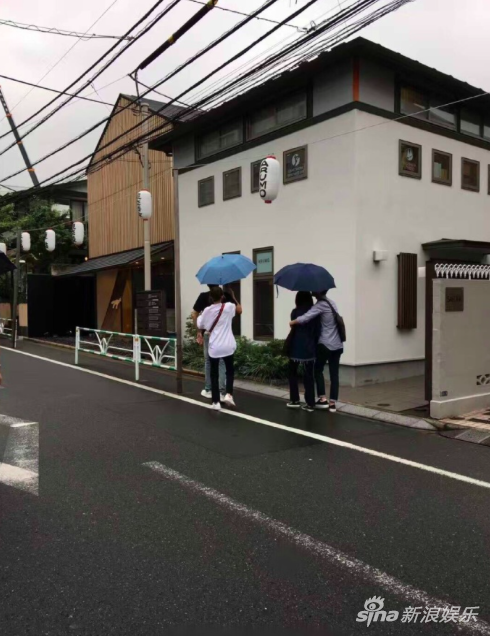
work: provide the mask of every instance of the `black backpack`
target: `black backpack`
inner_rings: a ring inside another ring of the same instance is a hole
[[[343,343],[347,341],[346,332],[346,328],[344,320],[336,310],[332,303],[326,298],[321,300],[323,300],[328,303],[334,315],[335,320],[340,339]]]

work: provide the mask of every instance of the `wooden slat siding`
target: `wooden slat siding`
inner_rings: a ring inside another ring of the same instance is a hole
[[[398,322],[397,327],[400,329],[413,329],[417,328],[417,281],[418,277],[417,260],[417,254],[401,253],[398,256]]]
[[[142,187],[142,167],[136,152],[132,151],[115,161],[96,171],[88,172],[89,257],[93,258],[143,246],[143,222],[139,219],[136,209],[136,194]],[[172,160],[160,152],[150,151],[150,187],[153,198],[153,216],[151,220],[151,240],[152,244],[174,239],[173,220],[173,205]],[[128,109],[113,116],[100,145],[105,145],[141,120],[140,113],[132,108]],[[95,155],[94,162],[141,134],[142,129],[138,128]],[[150,121],[150,130],[162,123],[163,119],[155,115]],[[129,100],[121,98],[118,104],[122,107],[128,104]]]

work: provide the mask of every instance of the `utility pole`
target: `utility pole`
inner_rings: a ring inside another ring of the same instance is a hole
[[[176,376],[177,394],[183,394],[182,366],[182,323],[181,300],[181,285],[180,262],[180,230],[179,207],[178,173],[178,169],[173,168],[173,183],[174,205],[174,259],[175,281],[175,322],[176,344]]]
[[[12,346],[16,349],[17,339],[17,314],[18,300],[19,278],[20,257],[21,243],[21,231],[19,226],[17,229],[15,269],[14,272],[13,295],[11,315],[12,315]],[[6,101],[0,87],[0,102],[2,105],[14,136],[22,156],[25,164],[34,186],[39,186],[39,181],[24,146],[14,121],[12,114],[9,109]],[[18,220],[23,215],[19,209],[18,216]]]
[[[143,220],[144,236],[144,287],[145,291],[150,291],[152,287],[151,282],[151,252],[150,229],[150,219]],[[149,164],[149,144],[147,136],[142,148],[143,176],[143,189],[150,191]],[[146,103],[141,103],[141,109],[143,128],[143,134],[148,136],[149,130],[149,105]]]

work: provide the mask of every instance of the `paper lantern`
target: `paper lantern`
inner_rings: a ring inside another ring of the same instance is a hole
[[[72,231],[73,243],[78,246],[82,245],[84,241],[84,226],[82,222],[78,221],[73,223],[72,227]]]
[[[46,249],[48,252],[52,252],[55,250],[56,244],[56,235],[53,229],[47,229],[45,235],[45,245]]]
[[[7,247],[5,243],[0,243],[0,252],[7,254]]]
[[[151,193],[147,190],[140,190],[137,195],[137,208],[139,216],[144,220],[150,219],[152,215],[152,198]]]
[[[27,232],[22,232],[21,237],[21,241],[22,251],[27,252],[29,252],[31,248],[31,238],[29,233]]]
[[[280,165],[277,159],[273,156],[269,156],[261,162],[259,176],[259,193],[264,202],[270,204],[278,195],[281,172]]]

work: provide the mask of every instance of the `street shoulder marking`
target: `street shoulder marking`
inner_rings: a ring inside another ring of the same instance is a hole
[[[227,410],[216,414],[217,418],[229,416],[256,423],[320,441],[335,446],[363,453],[375,457],[451,479],[475,486],[490,489],[490,483],[485,481],[399,457],[319,434],[304,430],[291,427],[259,418],[236,411]],[[69,363],[62,362],[27,352],[1,347],[5,352],[10,352],[30,357],[92,375],[130,386],[199,407],[211,410],[211,405],[199,401],[192,398],[175,394],[156,388],[141,385],[135,382],[77,366]]]
[[[443,608],[451,608],[452,604],[434,597],[424,591],[405,583],[381,570],[343,552],[328,544],[289,526],[241,503],[214,489],[192,479],[156,461],[143,463],[143,466],[195,493],[202,495],[216,504],[236,514],[249,521],[258,525],[296,545],[300,548],[314,554],[316,558],[342,567],[369,582],[384,589],[388,593],[396,595],[412,605],[419,605]],[[475,618],[473,622],[455,624],[455,630],[464,631],[475,634],[490,634],[490,624]]]
[[[37,422],[30,422],[14,417],[6,415],[0,414],[0,425],[6,426],[10,428],[17,428],[37,424]]]

